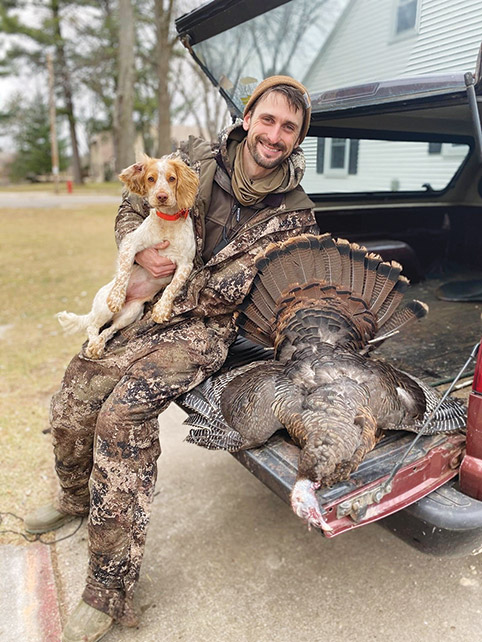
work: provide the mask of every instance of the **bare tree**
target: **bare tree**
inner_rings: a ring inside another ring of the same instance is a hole
[[[35,43],[36,47],[11,46],[3,63],[18,63],[22,59],[27,61],[38,69],[41,64],[46,71],[46,53],[49,48],[55,49],[55,73],[60,82],[60,87],[64,106],[57,111],[66,116],[68,120],[72,152],[72,165],[75,183],[81,183],[82,179],[79,149],[78,144],[71,77],[66,54],[66,42],[61,31],[61,9],[64,4],[61,0],[51,0],[40,2],[38,8],[45,10],[48,17],[42,19],[39,27],[32,27],[25,24],[14,11],[24,8],[22,3],[11,0],[7,2],[0,2],[0,32],[28,38],[31,43]]]
[[[204,73],[194,61],[188,58],[181,58],[178,63],[176,75],[183,79],[175,88],[172,99],[177,108],[175,118],[179,122],[193,121],[200,134],[207,140],[216,141],[220,129],[226,125],[229,119],[227,105],[223,98],[208,79]]]
[[[157,70],[158,92],[158,120],[157,143],[157,154],[162,155],[171,152],[171,100],[169,88],[169,77],[170,61],[177,38],[172,33],[172,20],[173,8],[175,0],[154,0],[156,35],[156,54]]]
[[[134,107],[134,51],[135,39],[134,14],[131,0],[118,0],[118,79],[113,122],[116,171],[120,171],[135,160],[134,155],[135,129],[133,117]]]

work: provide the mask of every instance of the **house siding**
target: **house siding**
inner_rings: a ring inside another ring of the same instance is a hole
[[[479,47],[482,37],[482,0],[419,0],[418,30],[399,37],[394,36],[394,27],[396,0],[354,0],[347,8],[334,33],[320,53],[303,81],[311,92],[378,80],[429,73],[434,73],[458,70],[474,71]]]
[[[403,75],[414,75],[458,70],[467,71],[474,71],[479,47],[482,40],[482,0],[424,0],[421,5],[419,34],[415,41]]]

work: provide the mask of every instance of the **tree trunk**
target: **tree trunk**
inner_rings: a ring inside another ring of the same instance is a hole
[[[64,41],[61,33],[60,22],[59,4],[58,0],[51,0],[50,5],[53,17],[56,55],[59,69],[59,75],[62,86],[63,94],[65,105],[65,113],[68,119],[72,151],[72,158],[73,176],[75,184],[82,184],[83,182],[76,129],[76,120],[74,114],[73,99],[70,78],[70,74],[67,65],[65,54]]]
[[[158,115],[157,150],[158,157],[172,152],[171,133],[171,121],[170,112],[171,100],[168,85],[169,61],[171,54],[173,45],[169,39],[169,28],[172,12],[173,0],[168,0],[165,10],[163,0],[155,0],[155,15],[157,47],[158,102]]]
[[[119,0],[118,7],[119,32],[118,55],[118,81],[114,115],[114,127],[115,166],[117,173],[135,161],[135,130],[133,118],[134,98],[134,51],[135,37],[133,9],[131,0]]]

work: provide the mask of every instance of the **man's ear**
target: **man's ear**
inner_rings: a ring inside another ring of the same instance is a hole
[[[242,126],[245,131],[248,131],[250,125],[251,119],[251,113],[252,115],[251,109],[244,117]]]

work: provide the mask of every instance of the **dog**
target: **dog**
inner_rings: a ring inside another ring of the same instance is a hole
[[[171,155],[157,159],[144,155],[141,160],[122,171],[119,178],[131,192],[146,199],[151,209],[148,216],[137,229],[125,236],[119,246],[115,278],[99,290],[94,298],[91,311],[85,315],[78,315],[65,311],[58,313],[57,317],[66,334],[86,330],[88,338],[85,354],[88,358],[97,359],[101,357],[107,341],[119,330],[141,318],[145,303],[153,298],[156,293],[165,288],[161,297],[152,308],[152,319],[157,323],[164,323],[171,317],[173,302],[190,275],[196,250],[196,240],[189,211],[194,204],[200,180],[195,172],[178,157]],[[136,254],[165,240],[169,241],[169,247],[158,251],[176,264],[176,270],[172,276],[156,278],[138,264],[134,264]],[[111,321],[110,325],[100,332],[102,327]]]

